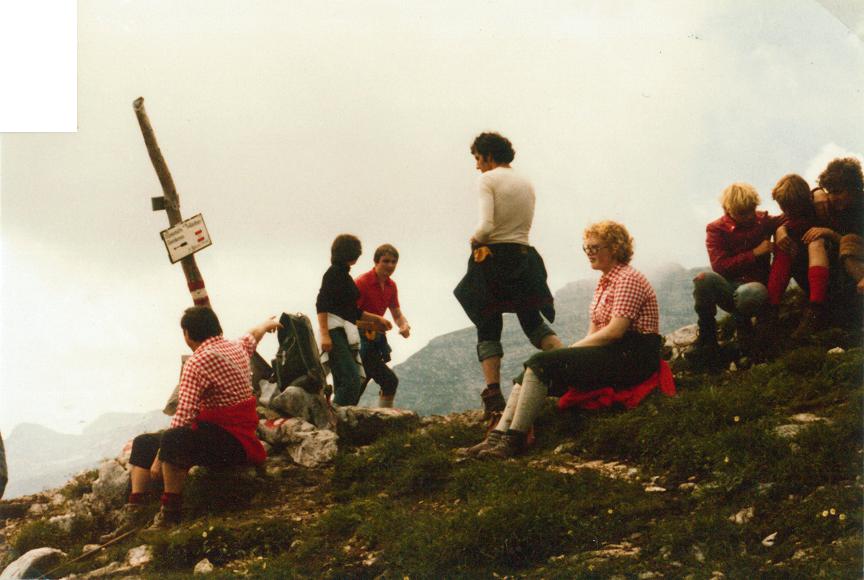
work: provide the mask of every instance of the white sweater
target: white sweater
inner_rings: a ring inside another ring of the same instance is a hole
[[[529,246],[529,234],[533,219],[535,203],[535,192],[530,182],[511,168],[498,167],[481,174],[478,182],[480,219],[474,235],[475,240],[484,243],[517,243]]]

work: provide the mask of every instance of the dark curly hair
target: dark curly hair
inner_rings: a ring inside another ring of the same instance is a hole
[[[843,192],[852,193],[858,193],[864,191],[864,177],[862,177],[862,168],[861,163],[858,159],[851,157],[833,159],[818,177],[819,186],[830,193],[839,193]]]
[[[351,262],[357,260],[362,253],[362,246],[360,241],[356,236],[349,234],[341,234],[335,238],[331,246],[331,264],[339,264],[346,265]]]
[[[479,155],[484,159],[491,155],[492,160],[499,164],[509,164],[515,157],[515,151],[510,141],[498,133],[492,132],[484,132],[477,136],[471,146],[470,153]]]
[[[197,342],[202,342],[212,337],[222,335],[223,333],[220,323],[216,314],[210,307],[204,306],[194,306],[186,309],[181,319],[180,324],[181,328],[186,331],[191,339]]]

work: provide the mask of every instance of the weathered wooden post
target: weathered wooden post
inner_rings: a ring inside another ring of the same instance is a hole
[[[144,97],[139,97],[133,103],[133,108],[139,123],[148,153],[163,190],[164,197],[152,198],[153,211],[165,210],[168,216],[170,226],[174,226],[182,221],[180,210],[179,197],[172,177],[160,150],[144,106]],[[209,306],[210,302],[203,279],[198,268],[193,254],[182,258],[181,263],[190,293],[196,306]]]

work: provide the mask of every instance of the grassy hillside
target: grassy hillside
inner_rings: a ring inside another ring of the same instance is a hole
[[[549,408],[538,423],[536,444],[526,455],[502,463],[467,459],[457,451],[480,440],[483,431],[476,411],[432,419],[413,432],[389,433],[370,446],[342,449],[333,468],[313,471],[273,461],[264,473],[230,481],[198,481],[208,489],[189,489],[186,523],[176,532],[132,538],[103,557],[100,566],[142,542],[154,546],[155,558],[147,570],[156,577],[189,575],[195,563],[206,556],[217,566],[216,576],[347,578],[535,577],[540,578],[721,578],[859,578],[862,567],[862,377],[864,357],[859,335],[834,330],[815,337],[811,345],[786,351],[780,358],[745,370],[708,375],[689,372],[677,375],[678,397],[653,395],[635,410],[563,414]],[[100,521],[64,534],[42,519],[23,524],[9,539],[15,553],[54,542],[76,554],[100,533]],[[97,567],[92,562],[73,565],[81,571]]]

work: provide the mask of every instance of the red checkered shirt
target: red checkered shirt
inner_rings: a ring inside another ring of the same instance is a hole
[[[231,406],[244,401],[253,396],[250,380],[250,359],[258,343],[251,334],[247,334],[236,341],[229,341],[220,336],[209,338],[202,342],[185,364],[181,373],[178,397],[178,407],[171,423],[171,428],[187,426],[193,423],[202,407],[214,408]]]
[[[613,317],[622,317],[631,320],[631,329],[642,334],[659,333],[659,309],[655,292],[645,277],[639,272],[628,265],[619,264],[601,277],[595,290],[590,309],[590,318],[598,330],[608,325]]]

